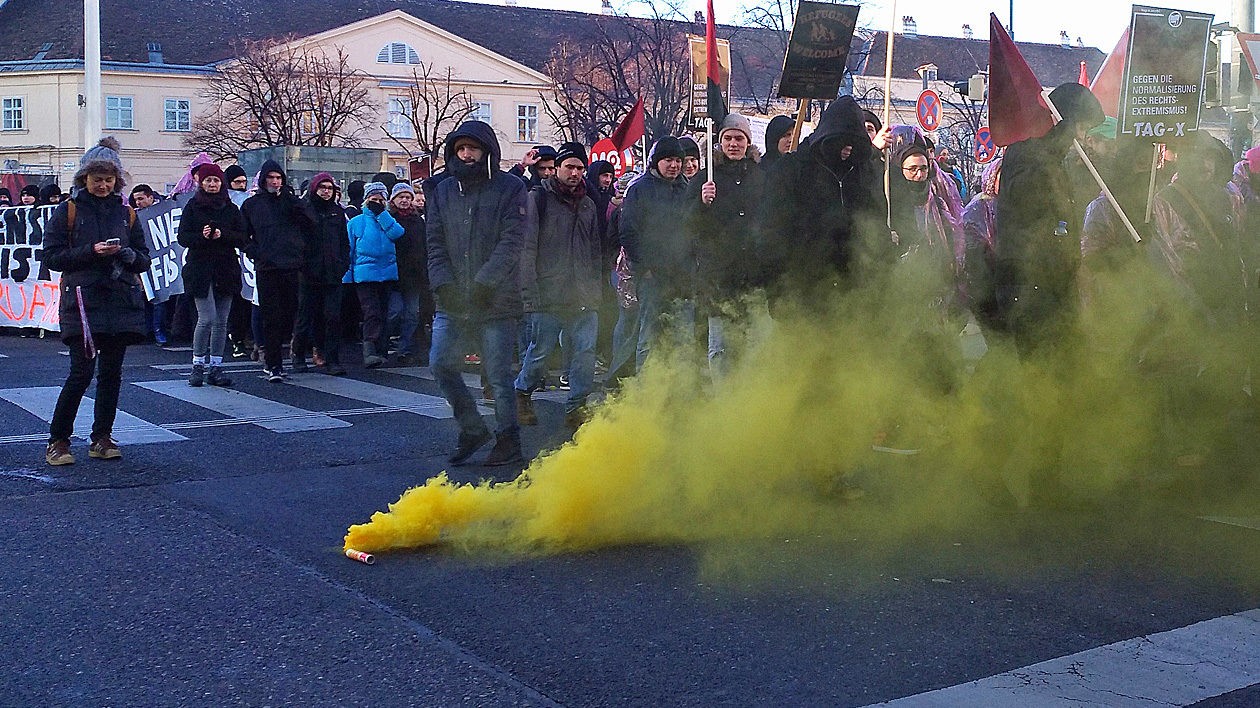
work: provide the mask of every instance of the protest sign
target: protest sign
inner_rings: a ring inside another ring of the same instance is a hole
[[[843,5],[807,0],[800,0],[790,38],[778,90],[778,96],[802,99],[835,99],[843,79],[859,8],[855,5]]]
[[[52,331],[59,331],[59,273],[49,270],[42,262],[44,227],[55,206],[39,207],[14,207],[0,209],[0,282],[0,326],[36,327]]]
[[[697,127],[705,127],[708,116],[708,89],[706,41],[704,36],[692,35],[688,34],[692,71],[691,124]],[[719,85],[724,100],[729,106],[731,68],[730,45],[729,40],[717,39],[717,49],[721,78]]]
[[[1209,35],[1214,15],[1209,14],[1134,5],[1132,11],[1122,88],[1118,134],[1144,138],[1177,138],[1198,130],[1203,94],[1203,81]]]
[[[173,295],[183,293],[182,270],[187,250],[177,242],[177,237],[183,206],[178,200],[164,200],[137,212],[137,217],[141,223],[150,251],[150,268],[140,276],[147,298],[152,302],[164,302]]]

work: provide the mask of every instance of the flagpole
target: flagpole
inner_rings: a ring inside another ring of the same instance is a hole
[[[1111,205],[1119,216],[1129,233],[1136,243],[1141,243],[1142,239],[1116,199],[1077,139],[1073,138],[1073,145],[1079,156]],[[1062,121],[1062,117],[1059,111],[1050,98],[1050,91],[1043,90],[1042,95],[1045,102],[1056,122]]]
[[[890,26],[887,34],[884,94],[883,123],[884,127],[890,126],[891,116],[891,86],[893,59],[894,32],[897,18],[896,0],[892,0]],[[885,158],[884,190],[888,208],[886,216],[887,227],[891,228],[891,161]]]

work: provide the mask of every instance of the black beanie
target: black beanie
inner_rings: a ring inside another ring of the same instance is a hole
[[[656,169],[659,162],[663,159],[672,157],[680,159],[685,158],[685,152],[679,138],[667,135],[660,138],[654,143],[650,153],[650,169]]]
[[[357,206],[363,202],[366,183],[362,180],[352,180],[347,186],[347,197],[350,203]]]
[[[37,199],[38,199],[40,192],[40,186],[33,184],[29,184],[22,187],[19,193],[19,196],[29,195]]]
[[[677,139],[685,156],[689,156],[698,159],[700,158],[700,151],[699,146],[695,140],[688,136],[683,136]]]
[[[582,144],[574,142],[567,142],[562,144],[556,153],[555,158],[555,164],[558,168],[566,158],[578,158],[585,166],[589,165],[588,157],[585,149]]]
[[[863,109],[862,113],[864,118],[864,121],[872,124],[877,132],[882,129],[882,123],[876,114],[869,110]]]
[[[556,160],[557,165],[559,161],[557,158],[557,150],[551,146],[547,145],[537,145],[532,148],[537,151],[537,157],[541,160],[547,160],[549,159]]]
[[[1049,98],[1058,110],[1063,120],[1091,128],[1103,122],[1105,117],[1099,101],[1087,87],[1075,82],[1071,82],[1059,86],[1050,93]]]
[[[224,169],[224,180],[230,185],[232,181],[240,177],[247,177],[245,170],[240,165],[234,164]]]

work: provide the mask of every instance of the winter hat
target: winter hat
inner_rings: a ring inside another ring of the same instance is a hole
[[[19,197],[28,195],[37,199],[38,200],[40,192],[40,186],[33,184],[29,184],[22,187],[19,193]]]
[[[1253,147],[1245,152],[1244,156],[1248,164],[1248,169],[1254,173],[1260,173],[1260,146]]]
[[[49,184],[42,187],[39,192],[38,201],[41,204],[50,204],[53,197],[60,198],[61,192],[60,188],[55,184]]]
[[[862,113],[864,118],[864,122],[868,122],[872,124],[877,132],[883,128],[882,123],[878,116],[873,112],[863,108]]]
[[[79,168],[74,177],[74,185],[80,188],[86,188],[86,178],[89,173],[113,175],[116,179],[115,190],[121,189],[124,184],[124,172],[119,155],[120,145],[114,137],[110,136],[101,139],[96,145],[86,151],[80,160]]]
[[[336,180],[329,172],[321,172],[314,175],[310,180],[309,185],[312,192],[317,189],[320,184],[324,182],[331,182],[336,189]]]
[[[9,189],[4,187],[0,187],[0,196],[7,198],[12,203],[12,194]]]
[[[374,175],[372,179],[373,183],[380,183],[387,191],[393,187],[398,182],[398,178],[393,172],[383,171]]]
[[[1076,82],[1070,82],[1059,86],[1050,93],[1049,98],[1058,110],[1064,121],[1068,121],[1089,127],[1093,127],[1104,121],[1105,116],[1098,100],[1088,88]]]
[[[679,138],[667,135],[657,139],[652,148],[650,154],[650,169],[657,169],[657,164],[662,160],[666,158],[677,158],[681,159],[685,157],[684,149]]]
[[[683,157],[688,157],[700,158],[700,149],[698,143],[692,138],[688,136],[683,136],[677,139],[683,152]]]
[[[405,193],[415,195],[415,191],[411,184],[404,181],[400,181],[394,186],[389,195],[389,199],[392,200],[399,195]]]
[[[216,163],[208,163],[198,167],[196,171],[198,185],[209,177],[214,176],[219,178],[221,182],[224,181],[225,173]]]
[[[378,181],[368,183],[364,188],[364,196],[365,200],[375,195],[379,195],[388,199],[389,195],[389,191],[385,184]]]
[[[752,145],[752,139],[751,124],[747,117],[736,113],[729,113],[722,122],[717,132],[718,139],[720,140],[722,135],[729,130],[737,130],[743,133],[747,139],[749,144]]]
[[[572,142],[566,142],[561,145],[555,156],[555,163],[557,167],[565,160],[569,158],[577,158],[586,166],[589,162],[585,148],[580,143]]]
[[[230,184],[231,182],[240,177],[246,177],[247,175],[243,168],[240,165],[234,164],[227,167],[224,171],[224,181]]]
[[[604,160],[600,160],[590,165],[594,177],[604,174],[616,174],[616,169],[611,162]]]
[[[556,149],[548,145],[537,145],[532,148],[537,151],[538,160],[546,160],[550,159],[555,160],[558,164],[559,160],[557,157],[558,153]]]
[[[773,155],[777,156],[781,154],[778,150],[777,146],[779,141],[784,135],[788,134],[793,130],[795,122],[790,116],[784,115],[778,115],[771,119],[766,129],[765,138],[765,146],[767,155]]]
[[[352,180],[347,187],[347,196],[351,204],[361,204],[364,197],[365,182],[361,180]]]

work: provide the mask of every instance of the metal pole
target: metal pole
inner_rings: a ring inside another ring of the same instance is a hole
[[[1015,36],[1013,22],[1013,12],[1014,0],[1009,0],[1008,21],[1007,31],[1013,41]]]
[[[103,117],[100,54],[100,31],[99,0],[84,0],[84,64],[85,70],[84,79],[85,113],[83,125],[84,151],[94,145],[101,137],[101,125]]]

